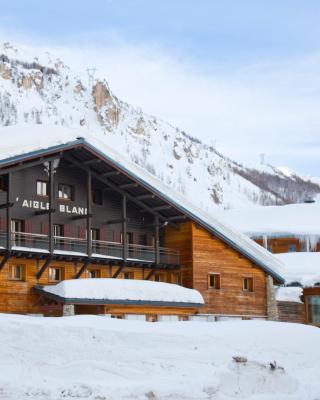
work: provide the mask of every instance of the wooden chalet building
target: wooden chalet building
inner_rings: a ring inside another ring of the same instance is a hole
[[[206,303],[192,313],[235,316],[274,318],[274,300],[273,283],[282,284],[281,263],[256,243],[195,208],[152,176],[135,165],[125,161],[111,150],[94,139],[74,138],[74,133],[60,136],[55,130],[50,136],[49,145],[29,144],[27,134],[20,133],[17,137],[17,150],[0,151],[0,312],[17,313],[40,313],[53,301],[44,302],[38,288],[54,285],[63,280],[90,278],[132,279],[173,283],[198,290]],[[39,126],[32,137],[32,143],[42,143],[46,128]],[[117,307],[117,313],[127,313],[126,304]],[[23,151],[19,151],[19,138],[24,144]]]

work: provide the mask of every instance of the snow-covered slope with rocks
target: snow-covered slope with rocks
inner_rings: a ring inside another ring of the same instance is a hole
[[[111,91],[106,80],[96,80],[90,85],[84,82],[69,69],[61,60],[53,58],[47,53],[34,55],[26,48],[5,43],[0,46],[0,125],[5,126],[20,124],[46,124],[77,128],[80,136],[82,128],[101,135],[101,139],[129,159],[147,170],[173,189],[180,192],[193,201],[197,199],[199,207],[210,212],[219,205],[225,208],[241,207],[253,204],[268,205],[303,201],[306,197],[313,197],[320,192],[320,185],[293,174],[289,176],[271,167],[255,169],[250,169],[236,163],[221,154],[213,147],[205,144],[165,122],[146,114],[119,100]]]

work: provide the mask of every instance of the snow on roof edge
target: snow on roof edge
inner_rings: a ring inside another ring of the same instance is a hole
[[[180,193],[174,191],[168,187],[158,178],[151,174],[140,166],[129,161],[112,148],[102,141],[99,136],[88,131],[55,127],[50,127],[50,133],[53,133],[53,138],[46,136],[46,140],[43,143],[43,129],[49,129],[45,126],[30,126],[34,129],[32,132],[32,139],[34,143],[30,144],[30,141],[24,144],[23,152],[19,151],[16,145],[12,148],[13,154],[4,152],[8,156],[0,160],[0,166],[7,163],[47,151],[77,144],[82,144],[117,166],[149,189],[173,204],[179,209],[195,220],[206,229],[210,231],[216,235],[256,263],[280,282],[285,283],[282,274],[284,267],[281,261],[276,259],[269,252],[242,233],[233,229],[197,207],[193,204]],[[23,130],[24,126],[19,128]],[[26,129],[30,129],[29,125]],[[8,127],[12,130],[13,127]]]

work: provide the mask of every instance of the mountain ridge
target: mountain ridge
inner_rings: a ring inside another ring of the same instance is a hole
[[[167,185],[183,194],[206,211],[214,210],[218,207],[231,208],[253,205],[268,205],[301,202],[317,196],[320,192],[320,183],[291,172],[287,174],[285,169],[278,169],[270,165],[262,165],[257,168],[249,168],[226,157],[211,145],[205,143],[155,116],[151,116],[121,100],[112,92],[106,80],[98,79],[86,84],[61,60],[53,58],[49,53],[33,54],[24,48],[18,48],[8,43],[3,43],[0,47],[0,125],[7,126],[21,123],[50,124],[68,127],[77,127],[81,137],[81,128],[88,129],[96,133],[112,147],[129,159],[147,170]]]

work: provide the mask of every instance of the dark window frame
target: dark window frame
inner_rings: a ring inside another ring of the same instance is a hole
[[[49,195],[49,182],[44,180],[38,179],[37,178],[36,185],[36,195],[39,197],[48,197]],[[38,185],[39,183],[44,184],[45,184],[46,190],[46,194],[38,193]]]
[[[74,201],[75,199],[75,193],[74,186],[69,184],[62,183],[58,183],[58,199],[64,201]],[[61,188],[69,188],[70,190],[70,198],[62,197],[60,195],[60,191],[62,194],[65,193]]]

